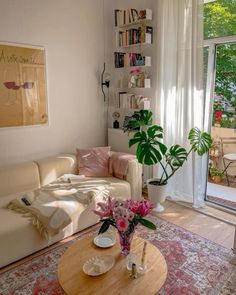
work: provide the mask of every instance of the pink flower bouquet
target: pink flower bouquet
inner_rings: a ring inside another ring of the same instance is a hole
[[[137,201],[132,200],[118,201],[109,197],[108,198],[107,202],[100,202],[96,205],[99,207],[98,210],[94,210],[94,213],[100,216],[102,222],[103,222],[98,234],[103,233],[107,231],[110,225],[117,228],[120,237],[120,241],[122,250],[122,254],[126,255],[129,253],[131,240],[134,232],[135,228],[139,223],[151,229],[156,229],[156,225],[150,221],[144,218],[151,210],[153,206],[151,202],[147,200]]]

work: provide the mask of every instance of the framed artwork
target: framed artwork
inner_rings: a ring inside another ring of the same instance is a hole
[[[45,49],[42,47],[30,46],[18,44],[0,42],[0,127],[20,126],[46,124],[48,121],[46,83],[45,56]]]

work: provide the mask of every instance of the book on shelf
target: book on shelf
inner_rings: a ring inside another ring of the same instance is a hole
[[[114,52],[114,58],[115,68],[131,67],[136,66],[151,66],[151,57],[149,56],[143,56],[142,54],[138,53],[130,53],[118,52]]]
[[[120,30],[115,32],[114,42],[115,48],[121,47],[125,47],[130,45],[141,44],[141,43],[152,44],[153,40],[153,28],[150,26],[141,26],[137,28],[132,28],[125,30]]]
[[[134,23],[136,23],[143,20],[152,20],[152,10],[149,9],[139,10],[131,8],[126,10],[116,9],[114,10],[114,14],[115,26],[121,26],[128,25]]]
[[[119,92],[114,98],[113,105],[114,103],[114,108],[125,109],[137,109],[144,108],[149,109],[150,107],[150,100],[142,95],[138,95],[130,93],[124,92]]]

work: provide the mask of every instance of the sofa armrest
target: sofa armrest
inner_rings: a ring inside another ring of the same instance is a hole
[[[142,166],[136,159],[128,162],[128,169],[126,177],[126,180],[130,183],[131,191],[131,199],[136,200],[141,200],[142,198]]]
[[[134,159],[128,160],[128,166],[125,178],[126,181],[129,182],[130,186],[131,195],[131,199],[136,200],[141,200],[142,198],[142,178],[143,166],[138,162],[136,158],[132,158]],[[129,154],[127,153],[123,153],[112,151],[111,152],[111,157],[114,156],[120,156],[117,154]]]

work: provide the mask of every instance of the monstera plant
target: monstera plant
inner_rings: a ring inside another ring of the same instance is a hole
[[[190,153],[195,152],[200,156],[207,153],[212,143],[212,140],[210,134],[200,131],[196,126],[189,131],[188,137],[190,144],[190,149],[188,150],[178,144],[175,144],[168,148],[162,141],[164,132],[162,127],[158,125],[152,125],[152,112],[148,110],[140,110],[133,115],[124,127],[124,132],[136,131],[129,141],[129,147],[136,145],[136,157],[141,164],[152,165],[159,163],[161,168],[161,175],[159,179],[153,179],[147,183],[161,186],[166,185],[168,181],[175,173],[187,160]]]

